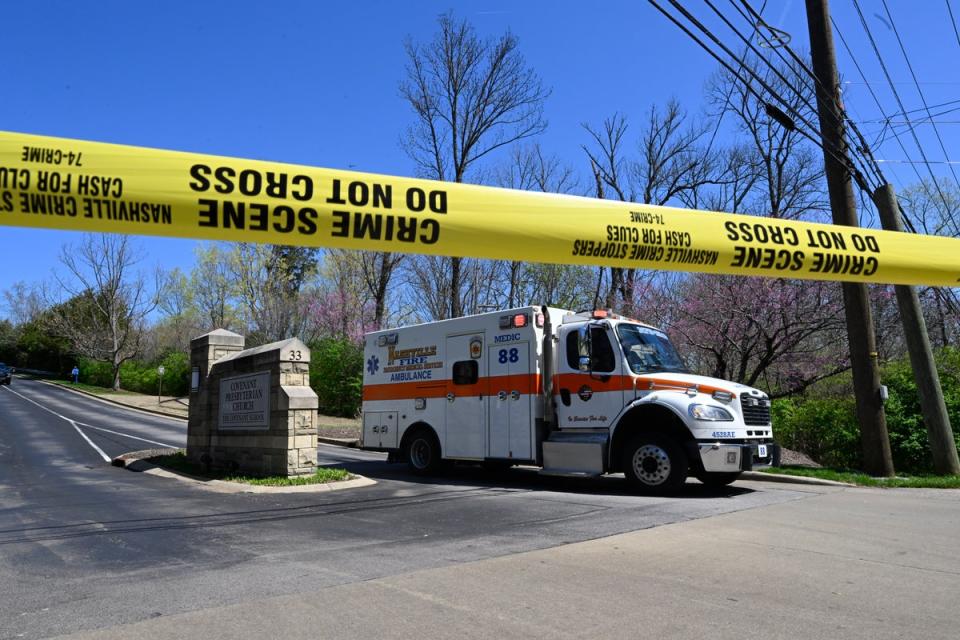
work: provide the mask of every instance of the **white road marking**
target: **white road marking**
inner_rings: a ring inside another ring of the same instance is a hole
[[[167,448],[180,448],[179,446],[161,442],[155,441],[121,432],[115,431],[101,427],[99,427],[85,423],[78,422],[78,424],[87,428],[93,429],[136,440],[158,445]]]
[[[79,423],[42,405],[18,392],[14,391],[7,386],[6,390],[67,422],[77,431],[80,435],[102,458],[105,462],[111,462],[111,458],[100,448],[82,431],[78,425],[97,430],[166,447],[171,448],[179,448],[177,446],[158,442],[135,436],[83,423]]]

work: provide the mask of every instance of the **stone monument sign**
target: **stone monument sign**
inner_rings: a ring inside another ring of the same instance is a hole
[[[296,338],[244,350],[244,336],[219,329],[191,340],[191,366],[193,371],[188,429],[187,455],[192,460],[216,469],[231,470],[250,475],[281,475],[290,476],[310,474],[316,470],[318,397],[309,386],[310,349]]]

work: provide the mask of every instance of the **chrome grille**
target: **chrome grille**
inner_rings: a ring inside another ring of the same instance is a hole
[[[765,426],[770,424],[770,401],[767,399],[762,399],[749,396],[741,396],[740,400],[744,423],[749,426]]]

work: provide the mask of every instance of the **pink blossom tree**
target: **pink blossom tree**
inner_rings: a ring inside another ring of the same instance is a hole
[[[658,323],[671,335],[693,370],[716,377],[767,388],[775,397],[799,392],[817,381],[848,369],[850,365],[844,341],[843,309],[841,291],[836,283],[696,274],[672,281],[669,285],[649,288],[635,303],[633,313]]]

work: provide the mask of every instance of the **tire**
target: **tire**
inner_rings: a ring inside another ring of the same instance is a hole
[[[741,472],[702,472],[697,475],[698,480],[708,487],[722,487],[730,484],[739,479]]]
[[[441,462],[441,454],[439,442],[431,430],[419,429],[408,439],[404,450],[410,470],[416,475],[424,476],[434,474],[439,470]]]
[[[641,493],[665,495],[677,492],[685,483],[688,471],[688,459],[681,446],[670,438],[657,434],[642,434],[632,440],[624,450],[622,460],[622,467],[627,481],[633,489]]]

